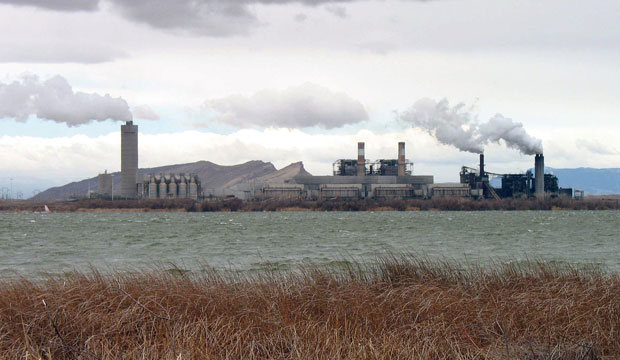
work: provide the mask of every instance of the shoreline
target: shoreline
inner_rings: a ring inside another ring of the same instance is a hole
[[[100,213],[143,212],[284,212],[341,211],[503,211],[536,210],[550,211],[573,210],[620,210],[620,200],[615,198],[607,199],[598,198],[579,200],[559,198],[541,200],[525,199],[478,200],[451,198],[434,199],[388,200],[383,201],[369,200],[348,201],[344,200],[287,200],[243,201],[238,199],[210,200],[199,202],[186,199],[154,200],[117,200],[113,201],[96,199],[89,200],[69,201],[0,200],[0,213],[36,213],[41,212],[47,204],[53,213]]]

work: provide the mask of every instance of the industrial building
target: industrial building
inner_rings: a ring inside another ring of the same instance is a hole
[[[338,159],[333,164],[333,176],[299,176],[294,178],[295,183],[303,186],[303,197],[309,199],[344,199],[353,200],[369,198],[384,199],[394,199],[423,198],[428,196],[429,185],[433,184],[433,176],[413,175],[413,163],[405,158],[405,142],[398,143],[398,157],[394,159],[381,159],[371,162],[366,159],[365,150],[365,143],[359,142],[357,148],[357,159]]]
[[[173,199],[177,198],[198,200],[202,193],[201,182],[197,175],[173,174],[162,174],[156,175],[152,174],[152,175],[145,176],[141,189],[142,197],[148,199]]]
[[[544,158],[543,154],[535,154],[534,174],[529,170],[523,174],[499,174],[486,171],[484,160],[484,154],[480,154],[480,163],[478,169],[463,166],[460,173],[460,183],[469,187],[471,196],[475,198],[489,198],[493,199],[508,198],[534,198],[541,199],[562,196],[573,197],[573,190],[569,188],[559,188],[558,178],[552,174],[544,174]],[[501,178],[501,187],[497,188],[491,185],[490,177]]]
[[[127,121],[126,124],[121,126],[121,188],[120,197],[126,199],[134,199],[138,197],[138,126],[133,124],[133,121]]]
[[[365,142],[358,142],[357,147],[357,158],[339,159],[334,162],[331,176],[299,175],[280,184],[266,183],[249,183],[236,185],[227,196],[234,196],[249,200],[290,199],[323,200],[350,200],[369,199],[386,200],[420,198],[463,198],[486,199],[517,198],[539,198],[563,196],[573,197],[573,189],[566,189],[558,187],[558,178],[552,174],[544,174],[544,156],[536,153],[533,174],[530,170],[522,174],[501,174],[489,172],[485,169],[484,154],[480,154],[479,168],[461,167],[460,183],[435,184],[433,175],[414,175],[414,164],[405,157],[405,142],[398,142],[398,154],[396,158],[370,161],[366,158]],[[121,183],[120,198],[129,199],[143,198],[152,199],[163,199],[186,198],[197,200],[204,198],[200,179],[196,175],[174,174],[153,174],[145,176],[142,181],[138,181],[138,126],[128,120],[121,128]],[[98,190],[99,195],[105,197],[113,195],[113,177],[106,172],[98,176],[99,183]],[[501,179],[501,187],[496,187],[490,182],[494,179]]]
[[[113,185],[112,180],[113,182],[112,174],[107,173],[107,169],[103,174],[99,174],[98,177],[98,186],[97,195],[106,198],[108,198],[112,196]]]

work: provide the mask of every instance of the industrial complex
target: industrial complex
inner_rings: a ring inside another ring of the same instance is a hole
[[[414,163],[405,157],[405,142],[398,142],[397,158],[371,161],[366,158],[365,143],[359,142],[357,146],[357,157],[350,159],[338,159],[333,164],[333,172],[331,176],[300,175],[278,183],[267,182],[242,184],[223,191],[219,196],[234,197],[249,200],[288,199],[329,200],[353,200],[366,199],[389,200],[400,199],[450,197],[481,199],[524,198],[534,198],[541,199],[560,196],[575,197],[583,196],[582,192],[559,187],[557,177],[552,174],[544,174],[544,156],[537,153],[534,159],[534,172],[529,170],[523,174],[500,174],[487,171],[485,167],[484,154],[480,154],[479,168],[462,167],[460,173],[460,182],[436,184],[432,175],[414,175]],[[121,186],[119,199],[160,199],[185,198],[200,200],[213,195],[204,193],[201,184],[201,179],[195,174],[156,174],[138,175],[138,126],[129,121],[121,127]],[[98,194],[103,197],[113,197],[114,193],[112,175],[107,172],[99,175]],[[497,187],[497,182],[492,179],[501,179],[501,185]]]

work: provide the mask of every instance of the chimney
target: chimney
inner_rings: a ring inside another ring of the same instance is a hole
[[[357,176],[365,176],[366,171],[365,162],[365,146],[364,142],[358,142],[358,149],[357,170]]]
[[[399,142],[398,145],[398,176],[405,176],[406,174],[406,169],[405,148],[405,142]]]
[[[536,154],[535,159],[535,195],[537,199],[544,199],[545,195],[544,182],[544,158],[543,154]]]
[[[121,197],[127,199],[133,199],[137,197],[138,169],[138,126],[133,124],[133,121],[127,121],[125,125],[121,125]]]
[[[484,154],[480,154],[480,164],[479,166],[480,172],[479,176],[482,177],[486,176],[485,175],[484,160]]]

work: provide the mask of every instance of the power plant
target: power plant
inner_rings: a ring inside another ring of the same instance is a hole
[[[455,197],[480,199],[523,198],[543,199],[549,197],[565,196],[573,197],[573,189],[559,187],[557,177],[552,174],[544,174],[544,157],[542,153],[536,154],[534,160],[534,173],[530,170],[522,174],[502,174],[489,172],[486,167],[484,154],[479,154],[479,168],[462,166],[459,183],[448,183],[436,184],[432,175],[414,175],[414,163],[406,158],[405,142],[398,142],[397,147],[397,157],[390,159],[380,159],[373,161],[367,160],[364,142],[357,142],[357,158],[341,159],[334,161],[331,176],[299,175],[282,183],[244,184],[223,196],[233,196],[248,200],[285,199],[331,200],[336,199],[350,200],[367,199],[389,200],[396,199]],[[177,198],[199,200],[204,198],[201,181],[195,174],[155,174],[143,175],[140,181],[138,175],[138,126],[129,121],[121,127],[121,180],[120,199],[173,199]],[[98,176],[98,190],[99,196],[107,197],[113,194],[113,177],[106,172]]]
[[[488,198],[492,199],[509,198],[533,198],[542,199],[552,197],[562,196],[573,197],[573,189],[569,188],[560,188],[558,185],[558,178],[552,174],[544,174],[544,158],[543,154],[536,154],[534,160],[534,176],[530,170],[522,174],[500,174],[487,171],[484,164],[485,159],[484,154],[480,154],[480,163],[478,169],[463,166],[460,173],[460,183],[468,186],[471,190],[471,196],[475,198]],[[490,177],[501,179],[501,187],[497,188],[491,185]]]

